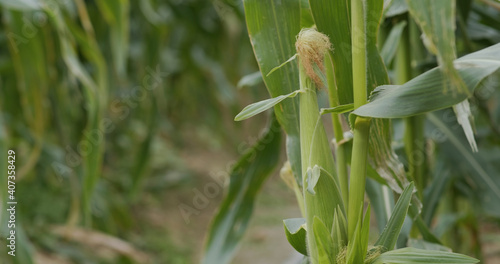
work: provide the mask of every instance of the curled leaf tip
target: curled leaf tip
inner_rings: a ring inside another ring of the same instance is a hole
[[[320,77],[315,73],[313,65],[316,64],[321,71],[324,72],[324,67],[323,63],[324,55],[330,50],[332,50],[332,45],[329,40],[328,36],[324,34],[319,32],[313,28],[306,28],[301,30],[297,37],[296,46],[297,53],[302,64],[308,76],[320,87],[322,86]]]

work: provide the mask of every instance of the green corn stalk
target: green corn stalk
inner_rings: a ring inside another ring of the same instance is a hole
[[[319,114],[316,90],[316,85],[306,73],[304,68],[299,61],[300,83],[301,89],[300,98],[300,132],[301,148],[303,188],[308,235],[307,236],[308,250],[314,264],[319,259],[318,250],[315,238],[315,231],[313,227],[314,218],[317,217],[323,222],[330,233],[333,224],[334,210],[338,205],[343,211],[344,206],[339,189],[335,172],[335,168],[327,137],[323,126]],[[319,166],[330,174],[321,174],[319,179],[314,188],[316,194],[312,194],[307,190],[310,186],[308,174],[314,166]]]
[[[368,149],[369,144],[370,118],[357,117],[354,124],[354,136],[351,163],[351,173],[349,193],[348,222],[348,235],[349,239],[353,239],[356,225],[361,217],[360,213],[364,203],[364,196],[366,180],[366,169]],[[357,43],[357,47],[353,47],[352,58],[353,79],[354,107],[355,109],[367,103],[366,78],[366,33],[364,23],[364,0],[354,0],[351,2],[352,28],[352,37],[353,43]]]

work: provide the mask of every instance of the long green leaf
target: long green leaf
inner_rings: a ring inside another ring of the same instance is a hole
[[[469,257],[465,255],[455,253],[431,250],[427,250],[412,248],[405,248],[387,252],[382,254],[373,261],[372,264],[416,264],[420,263],[433,264],[469,264],[478,263],[479,260]]]
[[[395,205],[394,210],[385,228],[379,237],[374,246],[382,246],[384,249],[384,251],[388,251],[393,250],[395,246],[400,232],[407,214],[411,199],[413,194],[414,189],[414,185],[412,182],[404,191]]]
[[[296,53],[295,48],[295,43],[296,37],[301,28],[301,23],[300,19],[301,11],[301,5],[300,0],[290,0],[285,2],[281,0],[271,0],[267,1],[255,0],[244,0],[245,15],[249,35],[260,70],[267,88],[272,97],[288,94],[299,89],[298,65],[294,63],[288,63],[270,76],[266,76],[273,68],[289,59]],[[279,122],[287,134],[287,154],[295,177],[299,185],[302,186],[301,171],[299,127],[298,115],[299,117],[298,97],[281,103],[279,107],[275,107],[275,113]]]
[[[296,96],[300,91],[300,89],[289,94],[285,95],[278,96],[270,99],[265,100],[249,105],[242,110],[235,118],[235,121],[242,121],[267,110],[273,107],[284,100],[288,98],[292,98]]]
[[[208,264],[222,264],[229,263],[234,254],[238,244],[242,237],[248,225],[253,209],[254,199],[264,182],[269,176],[278,163],[280,154],[281,131],[278,124],[273,117],[272,121],[267,133],[248,151],[243,155],[233,168],[230,174],[230,184],[228,193],[224,199],[218,212],[211,225],[209,233],[206,242],[205,253],[201,263]]]
[[[453,95],[443,92],[443,87],[452,83],[449,79],[443,77],[439,68],[434,68],[402,85],[386,85],[378,87],[372,94],[369,103],[355,110],[353,113],[361,116],[381,118],[399,118],[412,116],[449,107],[464,101],[468,97],[465,93]],[[483,79],[500,68],[500,44],[495,45],[459,58],[455,62],[455,67],[471,93]]]

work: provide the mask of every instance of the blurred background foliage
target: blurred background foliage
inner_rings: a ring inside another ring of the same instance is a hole
[[[266,117],[259,117],[240,124],[231,121],[244,105],[268,97],[261,79],[246,30],[242,2],[233,0],[106,0],[0,0],[0,104],[1,220],[0,263],[192,263],[199,258],[204,236],[212,213],[223,192],[197,213],[195,224],[182,217],[178,207],[182,203],[190,204],[196,196],[195,188],[211,181],[212,174],[227,171],[233,161],[255,142]],[[445,205],[439,207],[442,216],[434,226],[440,236],[449,232],[447,245],[460,252],[481,255],[479,239],[498,242],[499,202],[488,198],[487,187],[478,189],[474,181],[479,169],[499,182],[500,80],[497,73],[472,98],[480,155],[468,153],[467,141],[458,133],[456,141],[448,140],[454,133],[461,132],[454,119],[440,111],[427,123],[429,174],[447,177],[432,177],[430,186],[440,186],[444,189],[429,188],[426,192],[446,193]],[[500,42],[500,8],[489,0],[479,1],[459,0],[458,7],[457,47],[460,55]],[[4,203],[6,195],[6,154],[8,149],[16,150],[17,246],[17,258],[7,257],[5,244],[6,229]],[[293,194],[281,183],[272,189],[283,201],[269,194],[264,195],[267,213],[258,223],[263,225],[271,223],[279,232],[265,231],[282,236],[281,217],[272,215],[288,204],[293,204]],[[391,8],[394,17],[384,20],[381,33],[387,35],[405,12],[403,0],[403,8]],[[402,123],[394,123],[396,151],[404,157]],[[422,72],[436,65],[435,57],[429,55],[417,65]],[[425,220],[431,223],[440,199],[431,202],[434,206]],[[450,128],[445,138],[435,129],[444,123]],[[261,242],[263,234],[251,234],[254,241]],[[489,234],[486,238],[480,237],[480,229]],[[475,202],[482,203],[482,208],[475,208]],[[466,155],[470,162],[460,162]]]
[[[170,207],[162,207],[168,197],[174,197],[173,187],[186,189],[184,200],[192,200],[190,187],[199,185],[203,178],[189,163],[201,163],[182,154],[182,149],[201,150],[202,164],[209,164],[211,156],[224,150],[236,157],[245,134],[256,133],[260,127],[241,127],[229,122],[243,103],[266,96],[265,89],[235,89],[242,76],[258,71],[244,25],[242,6],[231,1],[177,0],[156,1],[152,0],[138,1],[30,0],[23,1],[1,0],[0,5],[0,110],[0,148],[2,160],[2,206],[7,192],[5,164],[7,149],[16,150],[16,184],[18,235],[18,257],[7,258],[4,238],[1,243],[0,263],[73,263],[117,263],[144,262],[140,257],[112,242],[114,237],[130,242],[156,263],[189,263],[199,249],[178,249],[169,242],[169,227],[164,231],[163,218],[180,217],[175,200]],[[164,210],[156,227],[144,214],[156,210]],[[7,216],[2,209],[1,237],[8,233],[5,222]],[[80,233],[82,227],[93,232]]]

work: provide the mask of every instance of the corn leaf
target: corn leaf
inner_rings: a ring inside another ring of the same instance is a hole
[[[384,16],[387,17],[391,17],[405,13],[408,11],[408,6],[405,0],[392,0],[389,5],[385,8],[384,8]],[[384,2],[384,7],[385,7],[385,3]]]
[[[381,118],[401,118],[416,115],[449,107],[464,101],[468,97],[466,93],[452,95],[444,92],[443,87],[452,83],[449,79],[443,77],[439,68],[435,68],[422,74],[402,85],[386,85],[378,87],[372,94],[369,103],[355,110],[353,113],[361,116]],[[455,67],[469,90],[471,94],[482,80],[500,68],[500,44],[495,45],[470,54],[455,60]]]
[[[111,45],[110,49],[112,54],[114,67],[119,77],[125,77],[129,47],[129,14],[130,5],[129,0],[110,0],[108,1],[100,1],[96,2],[103,16],[109,24],[110,34],[110,43]]]
[[[450,129],[451,126],[456,125],[456,123],[452,125],[444,123],[436,114],[430,113],[428,116],[428,120],[445,135],[451,147],[448,156],[452,159],[453,164],[457,164],[453,160],[460,160],[460,165],[455,169],[454,174],[467,174],[475,184],[473,188],[473,194],[476,195],[480,202],[481,207],[487,215],[490,215],[496,217],[500,217],[500,207],[498,202],[500,199],[500,182],[497,170],[478,153],[473,153],[463,142],[463,136],[462,138]]]
[[[429,187],[424,191],[423,205],[424,204],[422,215],[422,217],[426,225],[430,226],[434,215],[443,195],[447,193],[448,186],[450,185],[451,178],[450,171],[443,168],[444,164],[442,160],[438,160],[436,166],[432,181],[429,183]]]
[[[427,0],[416,1],[406,0],[410,13],[422,30],[424,43],[428,50],[432,53],[437,55],[441,71],[446,76],[445,78],[450,79],[449,85],[444,87],[453,89],[457,92],[462,92],[462,83],[452,62],[456,59],[455,38],[455,23],[456,5],[455,0],[443,0],[439,1]]]
[[[286,237],[290,244],[295,249],[300,253],[304,255],[308,255],[307,251],[306,240],[306,218],[293,218],[291,219],[286,219],[283,221],[285,230]]]
[[[332,250],[334,247],[333,243],[332,238],[328,229],[322,221],[318,217],[314,217],[313,224],[314,233],[314,237],[318,250],[318,260],[313,263],[326,264],[331,264],[335,263],[335,259],[336,255],[333,254]]]
[[[372,264],[416,264],[420,263],[433,264],[470,264],[477,263],[480,261],[465,255],[455,253],[432,250],[427,250],[412,248],[404,248],[400,249],[386,252],[382,254],[373,261]]]
[[[424,44],[430,52],[437,55],[439,65],[444,78],[448,80],[443,86],[445,92],[451,92],[454,96],[456,93],[463,94],[472,95],[461,78],[453,62],[456,58],[455,38],[456,0],[448,0],[434,1],[430,0],[416,1],[407,0],[410,12],[413,17],[422,30]],[[472,117],[469,106],[467,102],[457,104],[454,108],[455,112],[473,150],[477,152],[477,148],[472,129],[471,121]]]
[[[333,244],[332,251],[332,255],[337,256],[344,247],[346,246],[347,242],[347,226],[346,219],[342,212],[338,207],[335,212],[332,231],[332,235],[331,233]]]
[[[42,2],[38,0],[0,0],[0,4],[8,9],[16,10],[21,11],[31,11],[40,10],[42,6]]]
[[[87,123],[82,135],[88,135],[99,131],[99,123],[104,113],[106,105],[108,88],[107,71],[105,61],[94,37],[89,37],[89,32],[86,33],[73,22],[65,20],[62,13],[47,8],[45,10],[49,15],[54,26],[57,30],[63,59],[69,71],[82,85],[84,89],[84,93],[87,106]],[[91,221],[91,211],[90,206],[93,193],[101,172],[102,159],[104,148],[104,137],[102,136],[96,140],[91,137],[82,136],[82,142],[91,147],[88,154],[84,156],[84,175],[82,197],[84,219],[85,225],[90,225]],[[96,67],[95,75],[93,76],[87,71],[78,58],[77,50],[75,48],[75,44],[80,45],[82,53],[91,64]],[[67,37],[69,34],[75,37],[76,43]]]
[[[234,254],[238,244],[242,237],[248,225],[253,209],[254,199],[264,182],[269,176],[278,163],[280,154],[281,131],[275,118],[272,118],[271,124],[266,134],[250,149],[240,158],[233,168],[230,174],[230,184],[228,192],[222,203],[220,208],[211,225],[205,246],[205,253],[201,263],[206,264],[222,264],[229,263]]]
[[[300,0],[300,4],[301,8],[300,12],[301,24],[301,28],[308,28],[313,26],[314,25],[314,21],[312,16],[308,0]]]
[[[453,251],[449,248],[442,245],[428,242],[425,241],[420,239],[409,239],[408,242],[408,246],[414,248],[428,250],[435,250],[440,251],[451,252]]]
[[[385,228],[382,232],[375,244],[375,246],[382,246],[384,251],[388,251],[393,250],[395,246],[400,232],[407,214],[411,199],[413,194],[414,189],[414,185],[412,182],[404,191],[398,200],[395,206],[391,216]]]
[[[320,115],[332,113],[335,114],[340,114],[352,111],[354,110],[354,104],[351,103],[351,104],[342,105],[330,108],[322,108],[320,111]]]
[[[409,185],[403,166],[392,149],[392,139],[391,122],[387,119],[374,119],[371,124],[370,135],[369,161],[372,167],[376,170],[377,174],[385,180],[390,188],[398,193],[402,193],[404,188]],[[367,1],[367,7],[365,10],[365,16],[367,17],[366,26],[370,28],[367,37],[367,53],[368,61],[367,65],[368,75],[367,89],[369,93],[379,85],[389,83],[387,71],[377,48],[377,34],[379,25],[382,17],[383,5],[382,0],[376,1]]]
[[[331,58],[334,66],[336,85],[338,92],[339,104],[348,104],[353,102],[352,82],[353,78],[352,70],[351,43],[350,18],[350,1],[309,0],[309,1],[314,20],[319,31],[324,33],[329,37],[334,49],[331,53]]]
[[[296,53],[295,48],[295,44],[296,36],[299,32],[301,28],[301,5],[300,0],[291,0],[286,2],[279,0],[262,1],[258,0],[243,0],[244,5],[247,28],[257,61],[265,83],[271,97],[276,97],[281,95],[288,94],[299,89],[298,66],[294,63],[288,63],[270,76],[266,76],[273,68],[288,60]],[[275,113],[279,122],[287,134],[287,155],[292,166],[292,170],[297,181],[300,187],[302,185],[300,151],[299,126],[299,121],[297,117],[299,116],[298,97],[281,103],[279,107],[275,107]]]
[[[359,219],[359,220],[354,233],[354,240],[350,240],[348,244],[347,249],[346,263],[351,264],[364,263],[367,251],[368,243],[369,230],[370,222],[371,208],[370,204],[369,204],[364,217]]]
[[[389,35],[385,41],[383,46],[380,52],[380,54],[383,60],[386,65],[390,64],[394,57],[397,51],[398,46],[400,42],[401,34],[402,36],[403,31],[407,24],[407,22],[403,20],[394,26],[391,30],[389,34]]]
[[[242,89],[240,88],[247,87],[251,87],[256,85],[260,83],[262,83],[263,80],[262,75],[260,71],[258,71],[244,76],[239,80],[237,84],[237,88]]]
[[[371,178],[367,178],[366,187],[366,192],[371,204],[374,209],[378,230],[384,230],[393,210],[394,204],[394,198],[392,190],[387,186],[382,184]],[[373,170],[370,166],[367,170]],[[370,172],[368,172],[368,176],[370,177]],[[379,177],[377,173],[378,178]]]
[[[288,98],[292,98],[296,96],[300,91],[301,90],[297,90],[289,94],[279,96],[269,99],[265,100],[249,105],[242,110],[235,118],[235,121],[242,121],[267,110],[273,107],[284,100]]]

